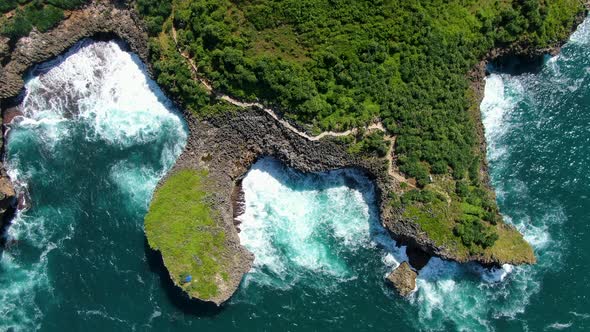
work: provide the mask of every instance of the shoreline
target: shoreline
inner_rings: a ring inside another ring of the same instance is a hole
[[[187,146],[170,172],[159,181],[158,187],[174,172],[184,168],[209,170],[214,178],[213,204],[235,245],[235,253],[242,265],[232,279],[237,279],[239,273],[253,261],[251,254],[240,245],[238,236],[239,226],[235,218],[243,213],[245,203],[241,180],[258,159],[267,156],[274,157],[286,166],[305,173],[314,173],[346,168],[358,169],[374,182],[380,221],[399,245],[407,245],[409,250],[463,263],[473,261],[485,266],[495,266],[505,262],[484,260],[474,255],[462,261],[444,248],[439,248],[431,239],[424,235],[416,224],[400,218],[399,212],[389,206],[385,194],[389,192],[400,192],[400,180],[389,177],[381,159],[354,156],[347,152],[344,146],[330,137],[320,140],[310,140],[297,135],[283,124],[281,119],[273,117],[262,110],[249,106],[235,114],[223,114],[202,119],[179,107],[189,129]],[[56,58],[84,39],[102,38],[122,40],[143,61],[151,77],[150,65],[147,54],[147,34],[133,9],[117,9],[107,2],[97,1],[77,11],[52,30],[44,34],[34,32],[28,37],[19,40],[0,76],[0,80],[7,82],[6,86],[0,88],[0,109],[4,115],[19,102],[18,96],[23,90],[23,76],[36,65]],[[528,48],[515,45],[492,50],[467,76],[470,81],[470,89],[474,94],[474,103],[470,109],[476,123],[480,150],[483,155],[481,173],[490,188],[486,154],[487,148],[479,105],[483,99],[487,64],[502,58],[524,56],[532,60],[547,53],[556,54],[567,40],[561,40],[551,47],[540,49]],[[587,12],[577,17],[572,32],[586,16]],[[112,9],[111,16],[97,15],[106,8]],[[8,132],[6,122],[2,133],[5,140]],[[71,29],[84,22],[82,30]],[[515,265],[528,262],[507,262]],[[235,288],[239,287],[239,281],[234,280]],[[6,180],[5,170],[2,174]]]
[[[246,203],[245,198],[245,193],[243,189],[243,185],[242,184],[243,178],[235,180],[234,190],[233,188],[231,199],[232,203],[232,207],[234,226],[239,234],[241,230],[239,226],[242,222],[237,218],[245,213],[245,207]]]
[[[538,70],[543,64],[542,60],[545,55],[555,56],[559,54],[563,46],[568,42],[571,35],[584,20],[588,17],[589,13],[590,3],[585,4],[586,10],[576,16],[567,38],[567,39],[556,41],[553,45],[543,48],[532,48],[516,44],[505,47],[498,47],[491,50],[467,75],[470,82],[469,89],[473,94],[473,103],[468,110],[475,122],[478,144],[483,157],[480,169],[480,173],[483,177],[484,183],[490,188],[495,195],[496,193],[490,182],[489,173],[489,167],[487,157],[487,142],[485,136],[485,129],[482,122],[480,106],[485,94],[485,79],[489,74],[488,69],[488,65],[500,62],[506,65],[511,61],[517,60],[527,65],[529,70]],[[498,68],[502,69],[502,65]]]

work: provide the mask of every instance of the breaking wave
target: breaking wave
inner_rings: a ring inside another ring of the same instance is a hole
[[[60,290],[54,291],[49,267],[53,255],[63,255],[63,245],[79,232],[77,224],[103,211],[107,222],[120,223],[123,219],[114,215],[110,208],[102,207],[99,197],[107,195],[114,199],[112,203],[121,205],[136,213],[145,211],[157,182],[170,167],[181,152],[187,139],[187,129],[171,103],[147,75],[145,69],[136,56],[124,51],[119,43],[86,41],[75,46],[67,53],[55,60],[35,68],[26,82],[26,94],[20,108],[23,115],[16,118],[11,126],[7,148],[7,162],[11,179],[20,186],[19,191],[29,190],[34,201],[30,211],[20,211],[7,232],[9,248],[1,255],[0,268],[0,329],[31,330],[40,328],[49,302],[60,301]]]

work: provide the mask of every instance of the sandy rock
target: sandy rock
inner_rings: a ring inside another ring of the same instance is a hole
[[[392,272],[387,276],[387,280],[391,282],[396,289],[400,295],[406,297],[413,292],[416,287],[416,279],[418,274],[412,269],[408,263],[404,261]]]

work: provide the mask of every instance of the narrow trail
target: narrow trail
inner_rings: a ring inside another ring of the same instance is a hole
[[[185,58],[189,64],[192,70],[193,78],[201,83],[206,89],[210,93],[214,95],[218,98],[236,106],[244,108],[255,107],[265,112],[292,132],[310,141],[317,141],[325,137],[340,137],[358,133],[359,128],[350,129],[342,132],[326,131],[314,136],[301,131],[285,120],[279,117],[273,109],[266,107],[260,103],[256,102],[244,102],[227,95],[214,90],[210,82],[198,75],[198,67],[190,56],[186,52],[181,50],[177,40],[177,34],[174,25],[172,28],[172,34],[177,50],[181,56]],[[378,130],[384,132],[384,139],[390,143],[386,158],[388,162],[388,174],[401,183],[405,183],[410,187],[417,188],[400,173],[395,166],[393,156],[396,137],[387,134],[383,124],[379,121],[362,128],[366,131]]]

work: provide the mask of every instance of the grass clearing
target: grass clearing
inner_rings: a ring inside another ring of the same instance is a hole
[[[183,289],[192,297],[207,300],[216,296],[219,291],[219,283],[227,280],[228,273],[222,259],[225,246],[225,230],[217,224],[215,213],[206,201],[207,194],[204,188],[207,177],[207,171],[181,170],[171,175],[163,185],[157,189],[145,219],[145,231],[150,247],[161,252],[165,264],[174,283]],[[192,280],[186,283],[187,276],[191,276]]]

